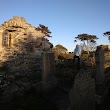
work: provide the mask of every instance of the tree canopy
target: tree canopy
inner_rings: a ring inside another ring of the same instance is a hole
[[[110,31],[108,31],[102,34],[105,36],[107,36],[109,41],[110,41]]]
[[[39,25],[36,29],[36,30],[40,31],[46,35],[44,36],[53,37],[49,35],[51,34],[51,33],[49,29],[47,29],[49,28],[44,25],[40,24]]]
[[[78,39],[79,40],[83,42],[84,44],[84,48],[86,48],[89,53],[90,50],[94,50],[95,48],[97,38],[98,39],[96,35],[83,34],[79,34],[77,37],[76,36],[74,41],[77,42]],[[76,39],[77,39],[77,40],[76,40]]]
[[[63,46],[59,44],[55,46],[58,50],[59,48],[61,52],[67,52],[68,51],[67,48],[66,48]]]
[[[60,44],[58,44],[52,49],[55,55],[56,60],[58,58],[66,58],[67,56],[67,50],[68,52],[67,48],[66,48]]]
[[[76,37],[75,38],[82,41],[87,40],[91,40],[91,42],[93,42],[97,39],[98,39],[96,35],[83,34],[80,34]]]

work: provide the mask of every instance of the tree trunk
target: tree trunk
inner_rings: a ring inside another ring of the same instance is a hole
[[[87,51],[89,55],[89,53],[88,42],[88,38],[87,40]]]

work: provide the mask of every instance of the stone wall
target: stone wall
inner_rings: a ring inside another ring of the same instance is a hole
[[[45,36],[45,34],[41,32],[36,30],[36,27],[32,26],[32,25],[27,23],[25,19],[22,17],[14,16],[13,19],[9,20],[10,21],[6,21],[1,25],[0,26],[0,66],[4,66],[4,65],[8,67],[8,74],[12,74],[24,76],[30,76],[28,75],[33,73],[31,72],[41,71],[41,52],[42,52],[44,48],[49,48],[49,46],[47,47],[46,45],[45,47],[42,45],[46,44],[50,44],[48,40],[47,40],[44,42],[43,40]],[[36,49],[36,45],[40,45],[37,43],[40,42],[42,43],[41,47],[40,47],[40,56],[36,54],[35,54],[37,50],[39,50],[37,47]],[[39,40],[40,38],[40,41]]]
[[[99,84],[103,83],[103,82],[105,79],[105,70],[108,68],[110,68],[110,46],[108,45],[102,45],[98,46],[95,54],[96,64],[96,83]]]
[[[110,45],[101,45],[97,47],[97,50],[101,49],[100,50],[103,50],[103,53],[102,54],[103,54],[103,59],[100,59],[101,61],[104,62],[104,68],[106,69],[107,67],[110,67]],[[101,55],[96,53],[96,61],[99,62],[99,59],[98,60],[99,56]],[[98,57],[98,58],[97,57]]]
[[[108,47],[104,49],[104,56],[105,64],[104,65],[105,69],[109,67],[110,67],[110,46],[108,46]]]

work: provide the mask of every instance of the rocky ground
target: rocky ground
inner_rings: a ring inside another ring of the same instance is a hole
[[[2,82],[0,90],[0,110],[37,110],[35,109],[42,110],[68,110],[69,106],[69,98],[68,94],[73,85],[74,79],[79,70],[81,70],[81,68],[77,67],[79,68],[69,66],[69,67],[62,65],[57,65],[56,70],[57,70],[55,76],[56,74],[57,84],[55,86],[51,88],[52,83],[50,82],[47,88],[50,88],[52,89],[47,89],[49,90],[47,91],[43,91],[42,88],[42,81],[34,79],[20,78],[17,79],[13,81],[13,78],[9,77],[12,79],[4,80],[7,82]],[[102,104],[98,105],[96,102],[96,110],[109,110],[110,98],[110,89],[108,95]],[[93,78],[95,69],[88,67],[89,68],[84,68],[86,72],[87,71],[91,71],[91,74]]]

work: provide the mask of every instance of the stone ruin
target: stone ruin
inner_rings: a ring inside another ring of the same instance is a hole
[[[110,45],[102,45],[98,46],[95,54],[96,64],[96,74],[95,78],[96,88],[96,102],[99,104],[103,103],[104,100],[107,96],[109,91],[109,87],[110,73]]]
[[[18,74],[22,74],[22,75],[27,72],[27,73],[32,70],[35,69],[37,57],[35,56],[41,56],[41,52],[44,48],[48,47],[48,49],[50,45],[49,41],[44,38],[45,36],[45,34],[40,31],[37,31],[35,27],[30,24],[29,25],[23,17],[14,16],[13,19],[8,20],[10,21],[5,21],[4,23],[0,25],[0,64],[1,66],[5,64],[6,65],[9,67],[10,72],[14,73],[18,75]],[[39,42],[43,44],[39,46],[38,48]]]
[[[0,101],[1,99],[0,103],[4,101],[8,101],[7,99],[11,100],[13,96],[21,96],[26,91],[31,89],[29,88],[35,87],[38,82],[42,80],[42,76],[38,76],[42,74],[42,60],[41,56],[43,52],[51,52],[51,48],[50,48],[52,44],[45,38],[46,35],[42,32],[37,30],[36,27],[32,26],[32,25],[27,23],[25,19],[22,17],[14,16],[12,20],[6,21],[2,24],[0,26],[0,97],[1,95]]]
[[[6,65],[7,66],[9,70],[7,74],[13,81],[15,76],[23,76],[26,78],[20,80],[16,80],[13,84],[8,84],[0,85],[0,88],[2,87],[3,87],[2,92],[1,89],[0,89],[0,93],[2,93],[2,97],[0,99],[3,97],[6,102],[8,98],[10,102],[11,98],[16,95],[18,96],[22,96],[24,91],[26,90],[26,91],[30,89],[31,87],[35,87],[38,92],[38,89],[42,89],[41,87],[47,88],[51,88],[54,84],[51,87],[51,78],[54,79],[53,75],[49,73],[54,73],[55,69],[51,67],[54,67],[54,58],[51,52],[50,45],[49,41],[43,37],[46,35],[41,32],[34,29],[36,29],[36,28],[27,23],[25,19],[21,17],[21,18],[14,16],[11,20],[4,22],[5,23],[0,26],[0,66]],[[89,73],[83,73],[85,72],[81,73],[78,73],[75,79],[75,82],[73,87],[70,92],[70,109],[76,109],[80,110],[85,109],[83,110],[89,109],[93,110],[95,106],[95,84]],[[35,83],[30,82],[26,77],[30,77],[31,76],[33,72],[37,74],[37,73],[41,72],[41,59],[42,51],[44,56],[43,62],[43,66],[44,66],[42,79],[43,81],[38,83],[34,82]],[[100,74],[98,78],[96,80],[101,83],[103,82],[103,75],[98,72],[98,69],[96,74]],[[0,71],[0,82],[2,78],[1,74],[2,74]],[[95,62],[99,65],[100,63],[101,62]],[[106,53],[108,56],[109,58],[109,53]],[[48,61],[49,62],[48,65],[46,65]],[[46,54],[44,51],[48,52]],[[99,55],[99,53],[95,56]],[[102,57],[100,57],[101,61]],[[98,61],[97,59],[96,57],[96,61]],[[109,66],[104,65],[107,67]],[[107,65],[109,65],[108,62]],[[51,56],[53,57],[48,57]]]
[[[103,82],[105,79],[105,72],[107,68],[110,68],[110,46],[108,45],[102,45],[98,46],[95,54],[96,64],[96,83],[99,84],[103,83]]]
[[[68,110],[95,110],[95,82],[93,78],[91,76],[89,72],[85,71],[81,71],[76,75],[75,79],[72,89],[71,89],[69,94],[70,98],[70,109]]]

